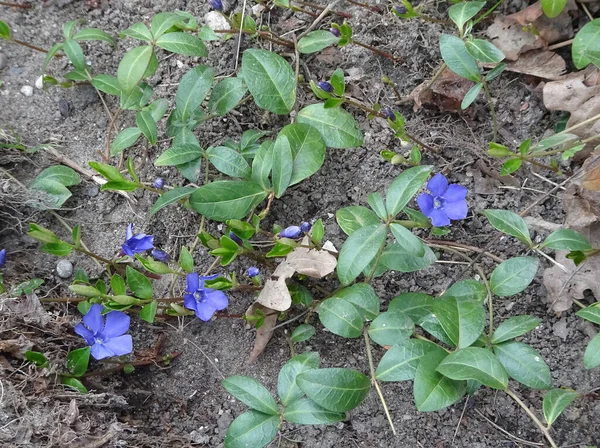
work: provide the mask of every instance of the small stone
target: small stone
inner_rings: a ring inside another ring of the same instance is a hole
[[[93,185],[86,189],[86,190],[85,194],[90,197],[96,197],[99,193],[99,188],[97,185]]]
[[[31,97],[33,94],[34,90],[32,86],[31,86],[26,85],[21,87],[20,91],[23,95],[27,97]]]
[[[265,6],[260,4],[257,4],[252,7],[252,14],[257,17],[261,15],[265,9]]]
[[[44,85],[43,84],[43,75],[42,75],[38,77],[35,82],[35,87],[40,90],[43,89]]]
[[[233,419],[230,412],[226,411],[217,419],[217,425],[220,431],[225,432],[229,427],[229,426],[233,420]]]
[[[70,277],[73,273],[73,266],[71,262],[67,260],[60,260],[57,264],[56,269],[57,275],[61,278],[66,279]]]
[[[204,16],[205,23],[208,27],[214,30],[218,30],[229,29],[229,24],[225,17],[220,13],[216,11],[212,11],[208,13]]]

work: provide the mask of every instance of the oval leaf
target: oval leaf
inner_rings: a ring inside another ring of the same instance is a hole
[[[150,210],[150,216],[154,215],[157,212],[161,209],[172,203],[180,200],[190,195],[194,192],[196,188],[192,187],[180,187],[168,191],[162,194],[153,205]]]
[[[455,345],[460,349],[468,347],[478,339],[485,326],[486,318],[482,303],[464,298],[447,297],[442,299],[435,300],[433,308],[435,314],[445,332]]]
[[[317,30],[309,33],[298,41],[298,51],[303,54],[309,54],[314,53],[335,44],[339,41],[339,38],[329,31],[325,30]]]
[[[182,78],[178,87],[176,97],[176,105],[179,120],[185,122],[203,102],[214,80],[214,71],[211,67],[203,65],[198,65],[186,73]]]
[[[277,387],[279,399],[284,406],[287,406],[300,398],[304,395],[296,383],[296,377],[301,373],[308,370],[319,368],[320,359],[318,352],[307,352],[295,356],[285,363],[281,369],[278,376],[278,383]]]
[[[543,399],[543,414],[548,426],[552,425],[560,415],[579,395],[576,391],[568,389],[553,389],[546,393]]]
[[[303,398],[293,402],[284,409],[283,418],[290,423],[310,425],[329,424],[344,420],[346,416],[345,412],[332,412],[320,406],[310,399],[306,398]]]
[[[444,358],[437,368],[438,372],[447,377],[456,380],[475,380],[489,387],[496,389],[505,389],[508,384],[508,376],[501,363],[496,359],[491,351],[487,349],[474,347],[468,347],[450,354]]]
[[[117,76],[121,89],[126,92],[133,90],[138,84],[144,76],[152,58],[153,54],[153,47],[149,45],[145,45],[136,47],[125,54],[118,66]]]
[[[224,221],[228,219],[243,219],[250,211],[254,207],[267,197],[267,193],[261,186],[251,182],[241,181],[216,181],[198,188],[190,197],[190,205],[194,210],[210,219],[218,221]]]
[[[492,292],[500,297],[504,297],[518,294],[528,287],[535,276],[538,266],[538,259],[534,257],[515,257],[504,262],[495,268],[490,278],[490,284]]]
[[[415,374],[420,360],[425,355],[432,345],[431,343],[421,340],[411,339],[400,342],[392,346],[383,356],[376,370],[376,379],[383,381],[400,381],[411,380],[415,378]]]
[[[371,339],[382,346],[386,346],[398,344],[405,340],[409,339],[414,330],[414,324],[410,318],[405,314],[399,311],[389,311],[379,315],[371,324],[368,332]]]
[[[535,327],[541,323],[541,319],[534,316],[526,315],[512,317],[501,323],[494,332],[491,341],[492,344],[499,344],[523,335],[535,328]]]
[[[455,36],[445,34],[440,35],[440,49],[442,57],[449,69],[466,79],[476,82],[480,82],[480,72],[475,59],[467,50],[463,40]]]
[[[391,184],[386,193],[386,208],[389,214],[394,217],[404,209],[404,208],[424,184],[432,170],[433,166],[419,166],[405,170],[398,176],[394,180]]]
[[[231,177],[246,178],[250,176],[251,172],[249,164],[239,152],[228,147],[222,146],[217,147],[209,147],[206,152],[211,163],[221,172]]]
[[[313,126],[319,131],[327,147],[344,149],[349,148],[360,147],[363,143],[363,134],[358,128],[355,120],[350,114],[339,107],[329,108],[325,108],[323,103],[318,103],[307,106],[300,111],[297,118],[297,122],[307,124]]]
[[[247,90],[247,89],[242,79],[235,77],[223,79],[217,84],[211,93],[208,105],[209,113],[221,116],[226,114],[238,105],[244,96]]]
[[[363,326],[363,320],[360,314],[354,305],[347,301],[339,298],[332,297],[321,302],[317,309],[321,323],[331,332],[340,336],[348,338],[358,338],[361,334]]]
[[[506,210],[485,210],[483,212],[493,226],[498,230],[502,232],[515,237],[530,247],[532,244],[528,227],[523,218],[516,213]]]
[[[540,355],[532,348],[524,343],[512,341],[493,346],[497,358],[512,378],[528,387],[536,389],[549,389],[552,385],[550,370]]]
[[[341,229],[348,235],[350,235],[355,231],[363,227],[380,223],[380,220],[372,210],[362,206],[351,206],[336,210],[336,220]]]
[[[208,51],[202,41],[197,37],[187,33],[181,32],[165,33],[156,40],[156,45],[159,47],[171,52],[187,56],[191,56],[204,57],[208,56]]]
[[[277,432],[280,424],[280,416],[266,414],[253,410],[249,410],[236,418],[229,427],[226,433],[224,443],[224,448],[245,448],[252,447],[261,448],[266,446],[277,436]]]
[[[339,280],[343,285],[347,285],[354,281],[363,270],[375,257],[385,242],[386,234],[387,233],[385,225],[379,224],[364,227],[350,235],[343,245],[338,258],[337,272]]]
[[[550,234],[545,240],[542,245],[542,247],[548,247],[557,250],[580,251],[589,250],[593,248],[591,244],[587,238],[578,232],[571,229],[558,229]]]
[[[244,376],[232,376],[223,380],[222,384],[225,389],[237,399],[253,409],[267,414],[274,415],[278,414],[277,404],[267,389],[259,382],[253,378]]]

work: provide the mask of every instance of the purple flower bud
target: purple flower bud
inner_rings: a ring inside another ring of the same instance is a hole
[[[223,9],[223,5],[221,0],[211,0],[211,5],[214,9],[218,11],[222,11]]]
[[[322,90],[327,92],[331,92],[333,91],[333,87],[330,82],[325,81],[321,81],[317,83],[317,86]]]
[[[239,245],[241,245],[243,244],[243,240],[233,232],[230,231],[229,234],[229,238],[235,242]]]
[[[394,112],[392,111],[390,107],[385,107],[382,111],[385,117],[386,118],[391,120],[394,121],[396,117],[395,116]]]
[[[6,262],[6,249],[2,249],[1,251],[0,249],[0,268],[3,268]]]
[[[164,178],[159,178],[161,177],[154,179],[153,186],[157,189],[162,189],[164,186],[165,182]]]
[[[168,262],[170,258],[170,257],[167,253],[163,251],[158,249],[155,249],[151,251],[151,253],[152,257],[158,261],[164,262]]]
[[[289,226],[280,232],[279,235],[280,237],[293,239],[297,238],[302,234],[302,230],[301,227],[297,226]]]
[[[252,266],[247,269],[246,274],[249,278],[252,278],[258,275],[259,275],[260,271],[257,267]]]
[[[309,222],[302,222],[301,226],[300,226],[303,233],[305,233],[305,234],[309,232],[312,226]]]
[[[407,13],[407,10],[405,6],[395,6],[395,8],[394,8],[397,14],[401,14],[402,15]]]
[[[330,28],[330,30],[329,30],[334,36],[339,37],[341,36],[341,34],[340,30],[339,30],[335,28]]]

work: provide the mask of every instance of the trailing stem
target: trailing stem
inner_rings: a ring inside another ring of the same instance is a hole
[[[492,142],[495,142],[497,138],[498,128],[497,118],[495,108],[493,101],[487,82],[483,81],[483,88],[489,105],[490,111],[492,118],[493,125]]]
[[[548,428],[544,425],[527,405],[509,388],[507,387],[504,391],[515,401],[521,406],[531,419],[538,427],[550,444],[552,448],[558,448],[558,446],[551,436]]]

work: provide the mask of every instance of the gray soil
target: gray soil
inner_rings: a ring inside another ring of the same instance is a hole
[[[255,335],[240,319],[218,319],[205,324],[196,319],[158,321],[152,326],[133,317],[132,332],[136,348],[151,349],[162,332],[167,336],[164,350],[182,352],[169,366],[140,367],[133,373],[90,378],[86,383],[92,392],[87,397],[63,390],[13,354],[0,355],[2,373],[0,397],[0,445],[5,446],[207,446],[220,447],[229,423],[246,409],[220,386],[221,375],[252,375],[275,393],[278,369],[291,356],[284,332],[278,330],[255,366],[245,365]],[[441,412],[418,413],[412,400],[412,382],[385,383],[382,388],[399,435],[393,436],[374,389],[345,422],[330,426],[285,426],[272,446],[299,447],[498,447],[527,446],[515,437],[544,446],[545,440],[530,419],[507,395],[484,389]],[[434,111],[413,112],[409,106],[400,109],[406,115],[409,131],[425,142],[442,150],[439,155],[424,151],[422,161],[446,172],[451,180],[469,187],[470,217],[453,225],[449,239],[483,248],[496,233],[478,212],[489,207],[521,211],[542,194],[518,188],[527,178],[527,187],[544,192],[551,187],[524,169],[513,179],[495,179],[488,174],[498,171],[498,163],[485,155],[492,127],[488,109],[482,99],[465,115]],[[40,73],[44,54],[3,42],[0,51],[7,64],[0,68],[0,129],[18,135],[28,146],[53,142],[62,154],[84,167],[104,150],[108,121],[105,111],[92,87],[35,89],[31,97],[19,92],[24,85],[33,86]],[[398,66],[363,49],[351,46],[304,58],[315,80],[327,79],[338,65],[346,71],[352,95],[365,102],[394,103],[393,93],[379,80],[385,74],[395,81],[404,95],[431,76],[440,61],[436,43],[442,26],[418,21],[401,21],[343,3],[358,39],[405,58]],[[335,210],[353,204],[365,204],[368,192],[383,191],[403,168],[383,162],[378,153],[384,149],[402,150],[385,122],[376,119],[369,122],[363,112],[352,111],[365,135],[364,147],[351,150],[329,150],[322,169],[274,203],[267,223],[286,225],[323,218],[327,237],[339,248],[345,238],[334,219]],[[100,192],[94,183],[85,179],[59,214],[71,225],[82,223],[84,241],[96,252],[110,258],[119,249],[128,222],[134,222],[138,230],[155,236],[155,244],[176,257],[180,246],[192,243],[201,219],[192,211],[173,205],[149,219],[148,211],[156,196],[149,193],[135,193],[135,205],[114,193]],[[111,0],[107,2],[53,0],[27,11],[0,6],[3,20],[9,22],[15,38],[46,48],[61,39],[63,22],[84,17],[89,25],[114,33],[161,11],[186,10],[200,19],[209,11],[208,2]],[[600,385],[600,371],[582,368],[583,351],[594,330],[571,312],[558,316],[547,309],[540,271],[532,286],[522,294],[496,303],[496,322],[518,314],[538,315],[544,322],[523,339],[542,354],[552,372],[554,386],[590,391]],[[39,253],[37,244],[24,234],[29,221],[37,222],[66,237],[64,230],[52,216],[18,204],[25,199],[14,182],[1,175],[0,247],[8,248],[10,262],[3,275],[9,284],[36,277],[46,280],[38,296],[66,297],[70,281],[56,276],[57,258]],[[501,130],[501,142],[511,145],[530,137],[540,138],[558,118],[546,111],[532,81],[506,73],[492,86]],[[72,329],[79,316],[74,305],[47,305],[51,320],[31,321],[1,305],[2,340],[23,336],[52,359],[63,359],[68,350],[82,345]],[[592,392],[577,401],[557,420],[551,433],[561,446],[599,445],[600,400]],[[374,283],[383,309],[399,292],[416,291],[439,294],[460,274],[463,266],[439,263],[415,274],[388,274]],[[286,124],[284,119],[267,114],[250,104],[231,115],[204,124],[197,133],[203,147],[240,136],[246,129],[275,130]],[[295,350],[320,352],[323,367],[346,367],[369,373],[364,341],[344,339],[327,332],[313,317],[318,334]],[[165,60],[151,80],[157,97],[173,98],[180,76],[200,61],[175,55]],[[54,161],[42,152],[30,155],[2,149],[0,164],[25,184]],[[146,182],[163,175],[169,185],[184,185],[184,179],[173,169],[154,168],[152,162],[169,144],[165,141],[152,148],[137,147],[129,151]],[[86,46],[94,73],[115,73],[120,56],[135,43],[126,39],[115,51],[102,42]],[[221,76],[234,70],[236,40],[210,44],[210,63]],[[533,217],[561,224],[563,217],[560,198],[550,197],[531,211]],[[312,22],[305,16],[283,17],[279,11],[270,18],[274,30],[289,30]],[[513,383],[512,388],[541,416],[541,393]],[[513,239],[503,238],[492,250],[505,259],[525,252]],[[230,296],[230,313],[243,313],[254,298],[249,294],[235,293]],[[97,266],[83,257],[69,256],[76,269],[83,269],[92,277],[99,273]],[[212,259],[202,247],[193,255],[200,273],[211,264]],[[64,59],[52,61],[50,72],[59,75],[68,67]],[[242,273],[248,265],[243,259],[220,271]],[[118,125],[122,128],[132,125],[133,115],[124,112]],[[158,281],[157,294],[168,294],[169,279]],[[300,103],[314,102],[312,93],[299,90]],[[376,346],[374,354],[377,363],[385,350]],[[268,44],[243,40],[242,47]],[[494,265],[484,258],[482,265],[490,272]],[[71,105],[65,118],[58,106]],[[24,299],[12,300],[13,311]],[[181,293],[185,285],[178,283],[174,292]],[[441,260],[450,260],[449,254],[440,254]],[[216,224],[208,228],[219,235]],[[108,107],[117,107],[111,97]]]

